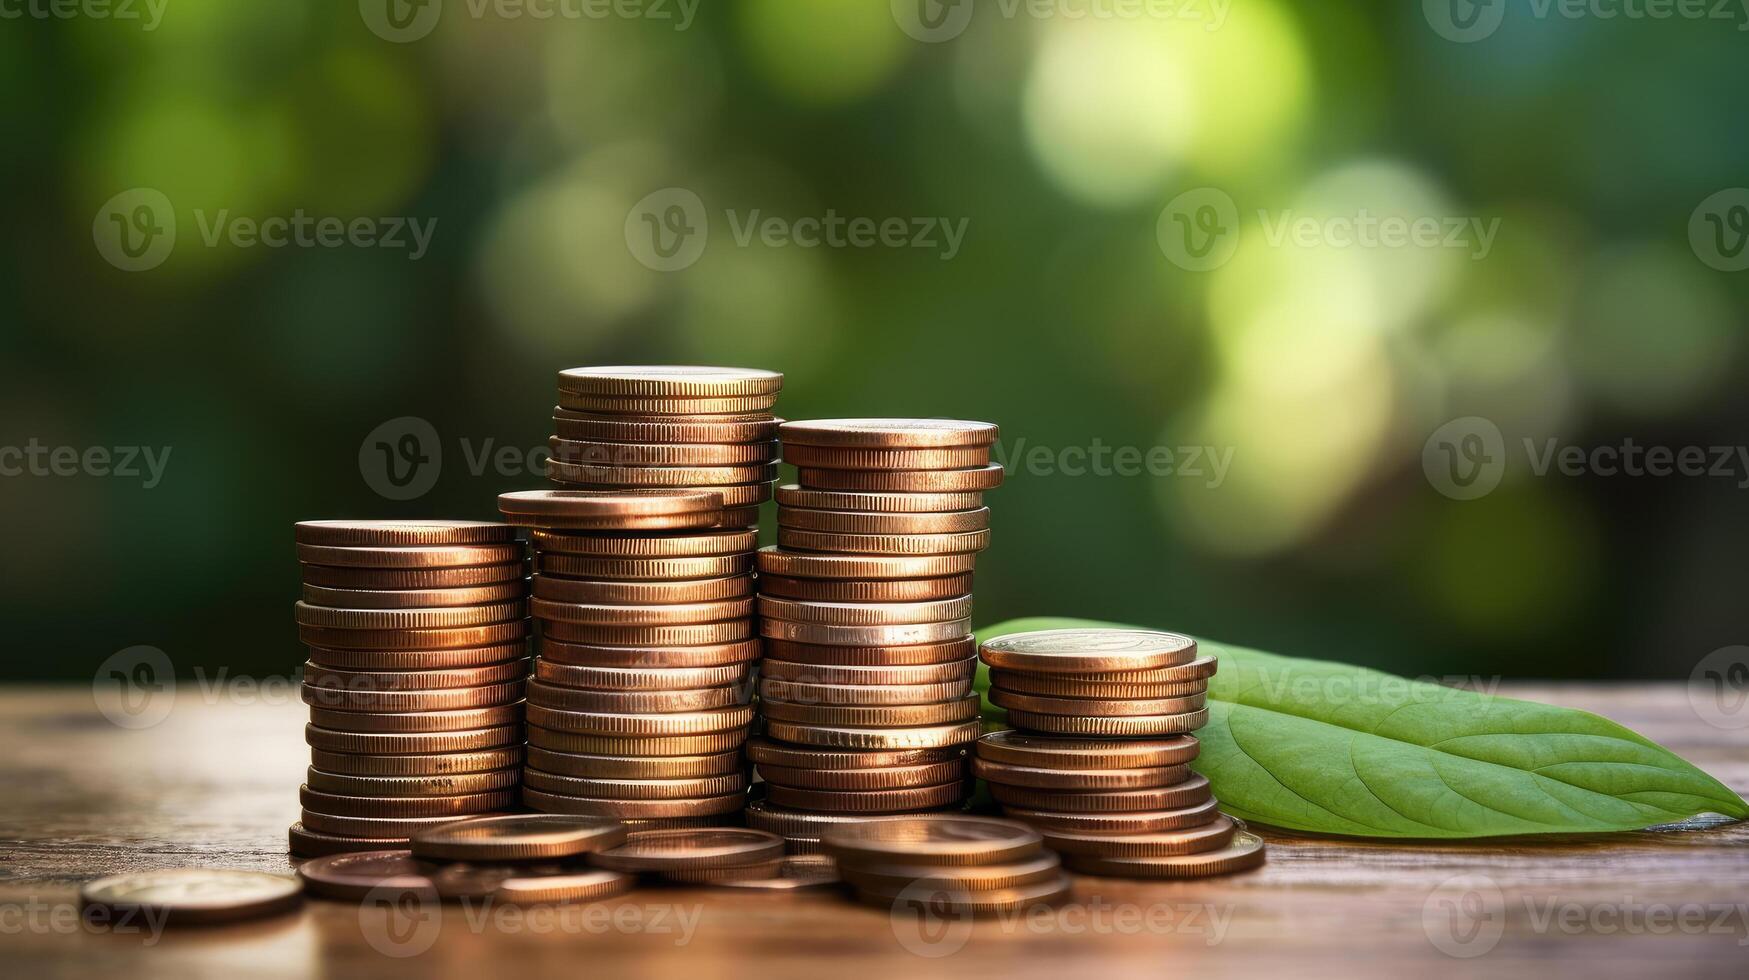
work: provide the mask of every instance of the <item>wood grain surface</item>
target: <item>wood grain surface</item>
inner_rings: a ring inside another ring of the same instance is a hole
[[[1272,833],[1266,869],[1225,879],[1163,884],[1078,877],[1072,904],[1051,914],[930,928],[920,935],[882,910],[857,906],[832,890],[796,893],[650,888],[568,915],[493,920],[453,907],[422,924],[388,910],[311,899],[297,913],[232,927],[120,933],[83,926],[74,914],[77,885],[88,878],[129,870],[189,866],[291,871],[284,841],[308,758],[295,688],[257,690],[191,682],[180,684],[168,719],[133,731],[106,721],[86,688],[0,689],[0,957],[8,977],[237,977],[244,976],[533,978],[550,977],[826,978],[899,977],[1086,978],[1242,976],[1742,977],[1749,972],[1749,833],[1743,824],[1582,838],[1419,844],[1358,842]],[[1664,743],[1742,793],[1749,789],[1749,731],[1712,728],[1692,711],[1683,686],[1507,685],[1500,693],[1595,710]]]

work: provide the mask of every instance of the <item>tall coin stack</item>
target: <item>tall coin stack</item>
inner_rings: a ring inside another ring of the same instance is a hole
[[[311,712],[306,737],[313,761],[301,791],[302,821],[290,828],[291,852],[304,856],[405,847],[412,834],[446,822],[516,807],[522,752],[523,697],[527,673],[528,589],[526,550],[511,526],[481,522],[314,521],[299,523],[294,531],[305,584],[296,611],[300,639],[310,647],[301,693]]]
[[[1263,842],[1219,811],[1207,779],[1188,768],[1200,749],[1193,732],[1207,722],[1206,690],[1217,665],[1213,657],[1199,657],[1196,641],[1182,635],[1144,630],[1064,629],[1011,634],[989,639],[979,653],[991,670],[990,702],[1006,709],[1014,730],[990,733],[978,740],[974,768],[1008,816],[1032,825],[1072,869],[1090,874],[1138,878],[1193,878],[1254,868],[1263,862]]]
[[[777,457],[774,436],[778,420],[771,414],[784,380],[780,373],[760,370],[698,366],[576,367],[559,373],[559,405],[554,411],[556,434],[550,441],[549,479],[566,488],[605,490],[639,488],[716,490],[723,496],[724,527],[757,527],[760,504],[772,499]]]
[[[981,494],[1001,484],[1002,468],[989,462],[996,425],[956,420],[850,419],[785,423],[779,430],[784,459],[799,468],[799,485],[779,488],[779,545],[759,552],[761,630],[767,641],[759,686],[765,736],[749,743],[748,752],[765,784],[765,798],[748,807],[748,824],[784,835],[798,853],[816,850],[826,829],[876,816],[941,809],[961,804],[968,790],[963,748],[978,736],[979,700],[972,687],[977,663],[970,628],[973,571],[977,554],[989,545],[989,515]]]
[[[750,675],[760,650],[755,628],[752,570],[756,530],[719,527],[725,514],[720,493],[702,490],[639,490],[635,491],[532,491],[502,494],[499,507],[511,522],[531,527],[536,560],[531,611],[540,624],[538,653],[528,691],[528,754],[522,797],[529,807],[545,812],[610,817],[641,828],[735,823],[746,799],[747,777],[741,754],[752,720]]]

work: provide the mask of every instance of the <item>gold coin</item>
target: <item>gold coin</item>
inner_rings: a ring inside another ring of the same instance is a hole
[[[324,897],[347,900],[361,900],[378,891],[415,892],[436,897],[435,888],[427,873],[428,867],[418,862],[406,849],[382,849],[368,852],[335,854],[306,862],[298,868],[298,876],[307,891]]]
[[[942,643],[961,638],[970,632],[970,620],[965,618],[932,623],[877,626],[836,626],[808,623],[799,623],[765,617],[759,621],[760,633],[765,637],[793,642],[837,646],[879,647]]]
[[[557,435],[565,439],[655,443],[715,443],[719,444],[768,442],[774,439],[781,421],[767,413],[750,414],[737,417],[719,415],[641,419],[595,413],[575,412],[555,405],[553,415]]]
[[[315,748],[311,753],[311,766],[324,772],[356,776],[391,777],[428,776],[482,772],[519,766],[523,761],[523,750],[517,745],[496,748],[442,753],[390,755],[337,752]]]
[[[466,814],[424,818],[381,818],[331,815],[305,809],[301,815],[301,823],[307,831],[341,837],[360,838],[375,838],[387,840],[406,840],[420,831],[458,820],[468,818]]]
[[[674,603],[655,605],[602,605],[559,602],[538,598],[531,600],[530,609],[534,616],[545,622],[560,622],[584,625],[621,626],[658,626],[711,623],[751,616],[755,609],[754,597],[744,596],[738,598],[696,603]]]
[[[857,791],[934,787],[950,782],[964,780],[965,768],[963,760],[955,759],[941,762],[865,769],[827,769],[793,768],[762,764],[757,767],[758,774],[769,784],[802,789]]]
[[[1187,854],[1144,857],[1124,857],[1074,856],[1068,859],[1072,869],[1085,874],[1113,877],[1155,879],[1190,879],[1229,874],[1261,867],[1265,862],[1265,846],[1262,839],[1248,831],[1237,831],[1230,842],[1219,849]]]
[[[737,867],[780,861],[784,854],[782,838],[769,832],[743,828],[643,830],[633,834],[619,847],[589,855],[590,864],[626,873],[662,872]]]
[[[902,603],[839,603],[784,599],[761,595],[758,603],[760,615],[792,622],[842,626],[915,625],[967,619],[972,614],[972,596],[968,596],[924,602]]]
[[[951,534],[848,534],[802,530],[780,526],[778,532],[778,547],[798,550],[857,555],[899,555],[903,556],[975,553],[989,548],[991,534],[987,529]]]
[[[513,562],[480,566],[448,568],[416,568],[398,569],[354,568],[306,564],[301,567],[303,580],[307,585],[336,589],[365,590],[395,590],[460,589],[522,581],[529,573],[529,563],[520,559]]]
[[[814,446],[791,444],[784,447],[783,458],[785,462],[799,466],[846,470],[951,470],[985,466],[990,463],[990,446],[973,446],[932,449],[867,449]]]
[[[79,887],[79,902],[82,915],[93,919],[100,911],[106,921],[187,925],[232,922],[286,912],[300,905],[303,885],[295,878],[258,872],[193,868],[136,872],[98,878]]]
[[[1009,692],[1054,697],[1129,700],[1182,697],[1207,693],[1208,683],[1206,679],[1160,684],[1138,684],[1083,681],[1071,675],[1036,674],[1004,670],[992,670],[990,674],[992,686]],[[1204,658],[1212,664],[1213,658]]]
[[[711,816],[739,812],[745,801],[745,793],[738,792],[718,797],[686,800],[624,800],[574,797],[524,787],[522,800],[530,808],[544,812],[609,817],[622,820]]]
[[[553,601],[586,604],[653,605],[705,602],[753,595],[754,581],[751,575],[740,575],[683,582],[645,582],[593,581],[534,576],[534,597]]]
[[[1010,724],[1016,727],[1054,734],[1086,735],[1116,738],[1181,734],[1193,732],[1207,723],[1210,712],[1205,708],[1184,714],[1122,717],[1085,717],[1052,715],[1009,709],[1008,718]]]
[[[1065,770],[1014,766],[975,758],[973,768],[976,775],[992,783],[1072,791],[1085,791],[1115,789],[1136,789],[1170,785],[1184,781],[1190,774],[1188,766],[1177,766],[1100,770]]]
[[[304,666],[302,683],[305,688],[344,691],[413,691],[484,686],[523,679],[528,675],[528,662],[519,659],[486,666],[451,669],[383,671],[357,671],[337,670],[308,662]]]
[[[757,548],[757,532],[733,529],[716,529],[696,532],[652,534],[587,534],[542,530],[535,530],[530,541],[538,551],[620,558],[693,557],[740,554]]]
[[[699,735],[744,728],[752,721],[753,711],[751,704],[700,711],[635,714],[557,710],[530,703],[526,708],[528,724],[543,728],[574,733],[642,738],[673,735]]]
[[[538,490],[506,492],[499,495],[498,502],[501,512],[514,515],[610,523],[621,520],[666,517],[720,511],[724,505],[719,495],[709,491],[689,488],[674,490],[645,490],[606,492],[587,492],[567,490]]]
[[[568,483],[620,486],[632,488],[668,487],[696,488],[765,483],[776,479],[777,466],[769,463],[740,466],[614,466],[567,462],[551,457],[546,464],[548,474],[551,478]]]
[[[1153,768],[1183,765],[1195,759],[1199,751],[1199,742],[1194,736],[1186,735],[1155,739],[1118,740],[1045,736],[1009,730],[989,733],[980,738],[977,745],[978,758],[994,763],[1060,770]]]
[[[630,443],[575,440],[554,436],[549,438],[548,445],[554,457],[564,462],[601,466],[741,466],[772,463],[779,458],[776,442],[752,443]]]
[[[748,703],[749,693],[734,686],[685,690],[623,691],[593,691],[561,687],[537,680],[528,683],[528,705],[567,711],[624,714],[647,714],[701,711]]]
[[[783,550],[767,546],[756,553],[760,573],[803,578],[820,579],[885,580],[934,578],[973,572],[976,560],[976,552],[929,555],[839,555]]]
[[[407,797],[369,797],[334,794],[314,790],[307,786],[300,786],[300,802],[306,813],[314,812],[328,815],[394,819],[433,817],[480,813],[507,808],[516,804],[515,790],[499,790],[443,796]]]
[[[570,870],[562,875],[510,879],[500,882],[492,894],[492,900],[515,905],[553,905],[582,902],[593,902],[627,893],[636,887],[637,881],[635,877],[598,869]]]
[[[577,393],[561,389],[559,393],[559,407],[570,411],[623,415],[686,416],[709,415],[739,415],[768,411],[777,403],[776,393],[725,397],[618,397]]]
[[[980,657],[993,668],[1050,673],[1070,673],[1149,670],[1186,664],[1195,659],[1197,647],[1194,640],[1182,635],[1149,630],[1091,629],[1048,630],[1009,634],[985,641],[980,648]]]
[[[727,643],[684,646],[617,646],[578,644],[543,638],[540,644],[541,660],[556,665],[568,665],[582,667],[668,669],[744,665],[758,658],[762,644],[757,638]]]
[[[1232,841],[1237,829],[1232,819],[1218,814],[1207,824],[1177,830],[1132,834],[1089,833],[1054,829],[1041,831],[1048,846],[1059,853],[1092,855],[1104,857],[1156,857],[1197,853],[1225,848]]]
[[[301,641],[309,645],[327,648],[388,651],[435,650],[469,647],[494,646],[526,637],[530,630],[530,621],[525,618],[482,626],[434,629],[366,629],[299,625],[298,634]]]
[[[807,684],[774,679],[762,679],[759,684],[759,692],[762,698],[799,704],[860,706],[913,705],[926,705],[955,700],[972,693],[973,681],[970,677],[959,680],[935,683],[897,685],[885,684],[858,685],[822,684]]]
[[[939,785],[851,792],[845,791],[802,789],[768,782],[766,790],[767,798],[775,804],[794,808],[843,812],[889,814],[938,808],[961,801],[968,795],[968,787],[962,779]]]
[[[725,510],[723,520],[727,522],[729,514],[735,509],[751,507],[771,500],[773,482],[757,482],[729,485],[712,485],[700,488],[722,495]],[[610,484],[592,483],[573,480],[554,472],[549,464],[548,471],[549,480],[567,489],[582,491],[628,493],[628,486],[624,483]],[[648,489],[675,489],[662,485],[644,485]],[[638,485],[632,485],[629,489],[639,489]]]
[[[1186,779],[1174,784],[1139,789],[1067,791],[991,783],[990,792],[995,799],[1005,805],[1070,813],[1124,813],[1146,811],[1176,810],[1203,804],[1211,800],[1211,790],[1208,780],[1199,774],[1193,774]]]
[[[793,723],[768,719],[765,732],[772,738],[801,745],[862,750],[894,750],[935,748],[964,745],[976,741],[982,725],[975,721],[946,725],[902,728],[861,728]]]
[[[793,445],[863,448],[913,449],[992,445],[1000,432],[996,425],[984,422],[947,419],[875,418],[790,421],[780,427],[779,436],[786,446]]]
[[[793,483],[777,486],[775,493],[776,501],[783,507],[830,511],[882,514],[922,514],[973,511],[983,507],[982,492],[936,493],[862,492],[805,489]]]
[[[360,756],[392,756],[425,757],[455,753],[470,753],[513,746],[522,740],[521,724],[426,732],[384,733],[354,733],[323,728],[312,724],[305,727],[305,742],[316,750]]]
[[[293,530],[296,544],[372,547],[473,545],[511,543],[516,539],[516,528],[505,524],[473,521],[318,520],[298,522]]]
[[[482,793],[516,787],[520,771],[517,767],[484,772],[405,776],[364,776],[330,773],[312,767],[307,770],[306,785],[314,791],[344,796],[371,797],[407,797],[450,796]]]
[[[969,573],[929,579],[878,581],[807,579],[775,575],[761,575],[758,584],[760,593],[767,596],[814,601],[883,603],[932,601],[971,595],[973,576]]]
[[[617,800],[662,800],[712,797],[746,790],[748,777],[740,772],[698,777],[635,779],[584,777],[550,773],[530,768],[524,772],[524,785],[535,790],[562,795]]]
[[[440,670],[453,670],[489,666],[525,660],[528,654],[528,644],[523,638],[511,642],[481,647],[464,647],[439,650],[403,651],[348,650],[320,647],[309,647],[310,663],[324,670],[375,672]]]
[[[892,535],[951,534],[983,530],[989,527],[990,508],[953,512],[909,514],[874,514],[848,511],[816,510],[779,506],[778,511],[779,526],[792,529],[867,536]]]
[[[763,878],[712,882],[723,886],[759,890],[785,891],[834,885],[840,881],[835,860],[818,854],[798,854],[791,851],[782,859],[775,873]]]
[[[544,553],[537,556],[537,564],[541,574],[591,580],[659,581],[666,582],[744,575],[753,568],[753,556],[745,554],[697,557],[626,559]]]
[[[1064,716],[1099,717],[1125,717],[1175,715],[1197,710],[1203,707],[1206,701],[1205,695],[1199,694],[1177,698],[1121,700],[1084,698],[1080,699],[1058,698],[1019,694],[993,688],[988,693],[991,703],[1001,707],[1034,713]]]
[[[528,580],[515,580],[509,582],[466,588],[393,590],[337,589],[305,584],[302,591],[303,601],[309,605],[343,609],[410,609],[478,606],[525,598],[528,593]]]
[[[520,542],[494,544],[366,547],[297,544],[298,561],[309,565],[398,570],[472,567],[498,565],[521,561],[526,557],[526,547]]]
[[[874,667],[936,664],[961,661],[975,652],[976,646],[972,637],[966,636],[941,642],[892,646],[842,646],[802,643],[773,639],[766,640],[765,648],[769,658],[820,666],[855,666]]]
[[[905,685],[936,684],[960,681],[970,682],[976,672],[976,658],[970,658],[944,663],[907,666],[825,666],[767,658],[761,661],[760,675],[763,680],[818,685]]]
[[[992,463],[984,466],[962,469],[922,470],[864,470],[805,467],[798,468],[798,481],[802,486],[815,489],[859,491],[940,493],[986,491],[999,487],[1003,481],[1004,470],[1000,464]]]
[[[351,711],[361,713],[416,713],[441,712],[515,704],[524,697],[524,682],[519,680],[475,687],[432,690],[398,691],[343,690],[305,686],[301,688],[302,701],[312,706],[339,712]]]
[[[694,365],[641,365],[637,366],[595,366],[567,369],[559,372],[559,390],[609,397],[687,398],[717,398],[774,394],[781,390],[784,377],[781,373],[764,370]]]
[[[1055,853],[1045,852],[1013,863],[958,866],[891,864],[850,864],[841,871],[844,879],[856,887],[896,894],[917,881],[940,882],[948,887],[974,891],[1010,889],[1058,879],[1061,875],[1061,860]]]
[[[780,743],[759,735],[748,740],[746,748],[748,758],[758,764],[794,768],[819,769],[868,769],[922,765],[963,759],[963,751],[956,747],[862,751],[820,748]]]
[[[1085,833],[1139,834],[1204,826],[1219,816],[1218,801],[1209,798],[1200,802],[1169,810],[1124,811],[1107,813],[1080,813],[1005,806],[1004,811],[1008,816],[1025,822],[1043,831],[1058,830]]]
[[[288,848],[291,855],[304,858],[387,849],[404,848],[407,843],[406,839],[390,839],[343,837],[310,831],[300,823],[293,823],[288,832]]]
[[[729,643],[750,638],[755,634],[751,617],[725,621],[682,625],[618,626],[582,624],[542,619],[542,637],[576,644],[626,646],[691,646]]]
[[[575,666],[536,658],[534,676],[540,680],[565,687],[607,691],[654,691],[711,688],[738,684],[746,679],[751,669],[748,664],[686,668],[628,668]]]
[[[930,916],[948,913],[964,915],[999,915],[1029,908],[1059,904],[1068,898],[1072,889],[1071,878],[1065,874],[1059,874],[1053,879],[1011,889],[985,890],[970,890],[925,879],[935,886],[919,895],[916,889],[899,893],[863,888],[857,889],[856,897],[865,904],[892,908],[895,912],[901,907],[919,911],[928,908]]]
[[[960,815],[926,815],[900,819],[840,825],[828,829],[821,835],[825,850],[839,861],[841,867],[880,865],[957,866],[1012,864],[1035,857],[1043,851],[1043,839],[1038,831],[1012,820]]]
[[[529,747],[528,754],[528,768],[558,775],[603,779],[689,779],[710,776],[719,776],[742,772],[744,768],[739,752],[727,751],[706,755],[674,756],[614,756],[557,752],[538,747]]]
[[[849,706],[802,704],[767,699],[762,701],[765,717],[769,720],[821,726],[859,728],[915,728],[967,722],[979,716],[980,700],[976,693],[956,700],[936,704],[872,706]]]
[[[637,737],[593,735],[558,731],[530,725],[527,730],[529,750],[541,749],[556,753],[578,754],[615,757],[655,757],[652,762],[735,752],[747,738],[747,728],[732,728],[724,731],[694,735]]]
[[[319,707],[310,708],[310,722],[315,726],[337,732],[350,732],[368,734],[412,734],[454,732],[521,724],[523,707],[519,702],[460,709],[398,712],[362,711],[342,711]]]

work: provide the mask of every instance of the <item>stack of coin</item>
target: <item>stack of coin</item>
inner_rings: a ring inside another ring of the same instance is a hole
[[[1206,690],[1217,665],[1212,657],[1199,657],[1195,640],[1175,634],[1142,630],[1070,629],[1004,635],[985,642],[979,653],[991,670],[991,703],[1006,709],[1015,730],[990,733],[978,740],[974,768],[1007,814],[1036,828],[1074,871],[1124,877],[1187,878],[1244,870],[1263,863],[1263,843],[1219,811],[1207,779],[1188,768],[1200,748],[1192,732],[1207,721]]]
[[[303,820],[290,829],[291,851],[304,856],[402,846],[416,832],[438,824],[516,806],[522,754],[523,699],[527,675],[528,587],[526,551],[513,526],[480,522],[314,521],[297,524],[295,535],[305,583],[296,611],[300,639],[310,647],[301,690],[312,716],[305,733],[313,758],[302,794]]]
[[[752,720],[750,673],[758,656],[752,576],[756,531],[724,527],[722,496],[714,490],[558,491],[510,492],[499,499],[509,521],[531,527],[536,564],[531,612],[540,625],[538,652],[528,690],[528,752],[522,800],[537,811],[617,818],[639,827],[734,822],[743,807],[748,780],[740,752]]]
[[[930,815],[842,825],[825,833],[823,849],[837,861],[839,875],[854,888],[859,900],[899,911],[974,913],[1001,912],[1057,902],[1068,896],[1070,884],[1057,856],[1044,849],[1040,834],[1020,823],[999,819],[950,815]]]
[[[629,488],[714,489],[723,495],[723,527],[756,527],[760,504],[771,499],[776,473],[776,419],[770,413],[783,383],[782,374],[760,370],[696,366],[621,366],[577,368],[561,371],[548,476],[563,487],[611,490]]]
[[[643,830],[632,833],[621,846],[590,855],[591,864],[620,873],[653,875],[668,881],[693,884],[723,884],[771,880],[781,874],[785,851],[783,838],[760,830],[727,827],[694,829],[678,828]]]
[[[785,460],[799,467],[799,485],[780,487],[778,546],[759,552],[761,629],[767,640],[760,690],[766,736],[748,749],[765,785],[765,800],[749,811],[748,822],[785,835],[799,852],[812,851],[824,830],[848,819],[952,807],[965,800],[968,786],[961,749],[978,735],[978,697],[973,691],[976,662],[970,624],[975,556],[989,544],[989,510],[982,505],[982,492],[1000,484],[1002,469],[988,461],[998,428],[988,423],[951,420],[848,419],[785,423],[779,430]]]

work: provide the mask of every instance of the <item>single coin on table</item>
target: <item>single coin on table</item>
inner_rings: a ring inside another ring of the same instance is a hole
[[[768,638],[800,643],[837,646],[878,647],[941,643],[959,639],[970,632],[970,620],[965,618],[932,623],[878,626],[835,626],[810,623],[800,623],[764,617],[759,622],[760,634]]]
[[[674,870],[736,867],[780,860],[784,852],[782,839],[775,834],[759,830],[736,828],[645,831],[634,833],[619,847],[589,855],[588,861],[596,866],[627,873],[658,872]]]
[[[853,448],[802,445],[791,443],[783,447],[783,461],[796,466],[846,470],[949,470],[981,467],[990,464],[991,450],[989,446],[973,446],[908,449]]]
[[[1219,816],[1218,801],[1208,798],[1199,803],[1169,810],[1122,811],[1085,813],[1035,809],[1003,805],[1004,814],[1042,830],[1094,834],[1144,834],[1205,826]]]
[[[777,539],[779,548],[818,552],[881,556],[928,556],[951,555],[981,552],[989,547],[991,539],[990,530],[975,530],[958,533],[926,534],[851,534],[797,529],[780,525]]]
[[[842,871],[842,877],[852,885],[884,893],[898,893],[914,882],[925,881],[947,887],[978,891],[1016,888],[1058,879],[1062,870],[1062,861],[1056,854],[1046,851],[1011,863],[969,865],[849,864]]]
[[[805,487],[830,490],[940,493],[949,492],[987,491],[999,487],[1003,483],[1004,470],[1000,464],[992,463],[974,468],[930,470],[863,470],[802,467],[798,468],[798,482]]]
[[[1201,804],[1211,799],[1211,787],[1206,777],[1193,773],[1176,784],[1134,789],[1086,790],[1076,791],[1038,788],[997,783],[990,783],[991,794],[1004,805],[1077,813],[1105,813],[1172,810]]]
[[[977,556],[975,552],[926,555],[858,555],[797,551],[768,546],[755,553],[760,573],[801,578],[843,580],[900,580],[932,578],[969,573],[975,570]]]
[[[985,641],[980,648],[980,656],[989,667],[1048,673],[1070,673],[1146,670],[1176,666],[1196,659],[1196,641],[1183,635],[1147,630],[1077,628],[1008,634]]]
[[[717,868],[694,868],[665,870],[657,873],[665,880],[678,883],[705,885],[725,885],[739,882],[769,880],[781,871],[783,860],[779,858],[754,864]]]
[[[635,877],[605,870],[576,868],[568,870],[566,874],[531,878],[512,878],[499,883],[492,897],[497,901],[519,905],[542,905],[577,902],[591,902],[623,894],[632,890],[638,884]]]
[[[1127,717],[1095,717],[1055,715],[1009,709],[1008,720],[1013,726],[1054,734],[1070,734],[1119,738],[1169,735],[1193,732],[1208,724],[1209,710],[1205,708],[1183,714]]]
[[[920,891],[914,886],[909,890],[895,893],[882,889],[857,888],[857,900],[870,905],[921,910],[926,908],[931,916],[946,912],[977,915],[998,915],[1032,907],[1053,905],[1068,899],[1073,883],[1068,875],[1060,873],[1054,879],[1009,889],[977,890],[946,884],[934,879],[926,879],[921,883],[928,886]]]
[[[837,626],[870,626],[926,624],[965,619],[971,615],[973,603],[971,595],[921,602],[851,603],[792,600],[760,595],[758,604],[760,615],[797,623],[813,623]]]
[[[973,771],[978,777],[993,783],[1061,790],[1080,791],[1142,789],[1184,782],[1191,774],[1188,766],[1182,765],[1139,768],[1070,770],[1017,766],[979,758],[973,760]]]
[[[971,510],[934,513],[907,513],[889,514],[852,511],[824,510],[779,506],[778,511],[778,526],[791,529],[840,534],[867,535],[957,534],[988,529],[990,524],[990,509],[986,507]]]
[[[302,886],[296,878],[258,872],[208,869],[172,869],[129,873],[99,878],[82,885],[79,892],[81,912],[88,919],[119,925],[163,922],[180,925],[214,924],[264,916],[291,910],[301,901]]]
[[[1039,832],[1018,822],[993,818],[952,815],[934,815],[847,824],[830,828],[821,835],[825,849],[843,865],[855,864],[960,865],[982,865],[1012,863],[1041,853],[1044,841]]]
[[[622,824],[611,820],[556,814],[511,814],[476,818],[454,822],[416,834],[412,839],[411,850],[414,856],[431,860],[480,862],[552,860],[613,848],[624,842],[627,832]]]
[[[326,546],[416,546],[470,545],[507,543],[515,540],[516,528],[501,523],[449,520],[318,520],[298,522],[294,527],[295,543]]]
[[[436,891],[427,873],[429,869],[418,861],[409,850],[379,850],[375,851],[336,854],[316,858],[299,865],[298,874],[308,892],[326,897],[349,900],[363,899],[377,889],[426,893],[435,900]]]
[[[1000,431],[995,424],[978,421],[949,419],[899,418],[846,418],[787,422],[779,428],[779,437],[785,445],[802,445],[857,448],[912,449],[993,445]]]
[[[1001,764],[1063,770],[1152,768],[1185,764],[1197,758],[1200,746],[1196,738],[1189,735],[1152,739],[1112,740],[1041,735],[1005,730],[987,734],[978,739],[977,752],[979,759]]]
[[[771,597],[828,602],[876,603],[891,602],[924,602],[971,595],[974,577],[970,572],[932,578],[904,580],[852,580],[808,579],[770,574],[762,575],[758,582],[760,594]]]
[[[1248,831],[1237,831],[1230,843],[1219,849],[1188,854],[1129,858],[1088,855],[1074,855],[1066,859],[1072,869],[1084,874],[1114,877],[1153,879],[1187,879],[1229,874],[1261,867],[1265,862],[1265,846],[1262,839]]]
[[[865,728],[795,723],[769,720],[764,729],[771,738],[801,745],[860,750],[896,750],[937,748],[966,745],[976,740],[981,729],[981,722],[975,721],[933,726],[892,728]]]
[[[523,560],[527,553],[525,546],[519,542],[470,545],[389,546],[374,547],[297,544],[298,560],[308,565],[379,569],[425,569],[494,566]]]
[[[989,701],[996,706],[1033,713],[1063,716],[1123,718],[1182,714],[1203,708],[1207,699],[1203,693],[1173,698],[1114,699],[1092,698],[1061,698],[1021,694],[993,688],[989,692]]]

